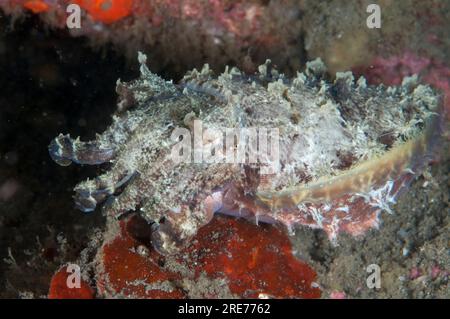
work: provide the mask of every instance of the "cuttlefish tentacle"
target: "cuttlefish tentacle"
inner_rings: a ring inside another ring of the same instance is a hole
[[[97,165],[111,161],[115,156],[115,151],[113,147],[102,147],[98,141],[83,142],[78,139],[72,139],[69,134],[65,135],[61,134],[51,142],[49,146],[49,153],[53,160],[61,166],[68,166],[73,162],[77,164]]]

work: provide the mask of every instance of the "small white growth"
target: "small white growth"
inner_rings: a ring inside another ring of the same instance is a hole
[[[315,207],[313,206],[312,205],[309,209],[309,211],[311,214],[314,220],[320,228],[323,228],[323,219],[324,219],[321,211]]]
[[[324,203],[321,209],[325,212],[329,212],[331,209],[332,207],[333,206],[327,203],[325,205]]]
[[[149,249],[145,246],[143,245],[139,245],[136,249],[136,253],[141,256],[144,257],[148,257],[150,252],[149,253]]]
[[[7,250],[7,252],[8,258],[4,258],[3,261],[7,264],[14,268],[19,268],[19,267],[12,253],[11,248],[12,247],[8,247]]]
[[[331,225],[330,224],[331,233],[329,233],[329,238],[331,242],[333,245],[337,245],[337,236],[339,231],[339,227],[340,219],[335,215],[333,218]]]
[[[295,234],[295,228],[292,222],[287,222],[289,223],[286,223],[287,230],[289,235],[292,236],[296,235]]]
[[[197,223],[196,223],[194,218],[190,217],[192,218],[186,218],[186,220],[185,221],[180,223],[180,229],[181,229],[183,234],[187,237],[189,237],[193,235],[197,232],[198,228]]]
[[[255,213],[255,223],[258,227],[259,225],[259,216],[261,216],[257,213],[256,215]]]
[[[346,213],[347,215],[349,212],[349,206],[345,205],[347,206],[344,206],[336,208],[336,211],[342,211]]]
[[[371,190],[367,193],[359,193],[356,195],[363,197],[366,203],[368,203],[371,207],[375,207],[390,214],[393,214],[389,204],[396,203],[395,198],[395,194],[391,194],[395,182],[391,180],[385,183],[383,187]]]

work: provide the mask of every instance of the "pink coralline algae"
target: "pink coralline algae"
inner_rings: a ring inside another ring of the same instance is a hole
[[[102,204],[107,217],[114,219],[130,212],[138,212],[152,227],[152,244],[162,253],[169,254],[177,251],[192,239],[218,213],[242,217],[257,223],[263,222],[284,225],[291,232],[299,225],[322,229],[333,243],[337,243],[339,234],[344,232],[354,236],[363,235],[367,230],[378,227],[381,212],[392,213],[391,207],[398,196],[429,162],[439,141],[442,127],[439,97],[429,86],[418,84],[416,77],[405,78],[399,87],[369,86],[362,77],[356,81],[350,72],[338,73],[333,83],[325,81],[326,68],[320,60],[308,63],[305,71],[292,80],[277,72],[269,61],[259,67],[259,73],[248,76],[234,67],[216,77],[207,65],[200,71],[188,72],[179,84],[167,81],[148,71],[145,55],[140,54],[141,78],[128,83],[117,82],[119,97],[118,110],[110,127],[93,141],[85,142],[61,134],[49,144],[50,155],[59,165],[112,163],[110,169],[100,176],[83,182],[75,187],[75,204],[81,211],[90,212]],[[249,129],[276,128],[276,134],[270,136],[268,145],[248,143]],[[231,128],[231,139],[218,137],[213,133]],[[201,144],[204,152],[200,162],[196,162],[196,147]],[[199,124],[204,128],[200,136],[196,130]],[[239,159],[238,150],[247,155]],[[181,153],[184,161],[177,160]]]
[[[347,296],[346,296],[345,292],[338,291],[334,291],[330,293],[330,299],[346,299]]]

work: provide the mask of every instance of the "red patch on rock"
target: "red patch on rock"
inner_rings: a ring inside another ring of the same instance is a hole
[[[212,277],[224,277],[228,278],[230,291],[244,298],[256,298],[261,295],[266,295],[276,298],[319,298],[321,294],[320,288],[312,287],[316,274],[313,269],[293,256],[291,244],[287,235],[279,229],[271,225],[257,226],[246,221],[216,216],[212,222],[200,229],[192,244],[188,249],[191,255],[195,255],[200,265],[196,272],[204,271]]]
[[[189,279],[196,282],[201,274],[206,274],[209,279],[225,279],[232,294],[242,298],[255,298],[265,296],[277,298],[318,298],[321,294],[320,288],[312,287],[316,274],[313,269],[293,256],[292,249],[288,236],[276,227],[268,225],[258,226],[242,220],[216,216],[211,223],[202,228],[187,247],[175,255],[167,258],[180,264],[176,269],[183,269],[191,274]],[[176,298],[189,297],[189,291],[183,285],[183,271],[170,270],[164,266],[166,257],[161,255],[152,248],[148,241],[149,235],[141,230],[150,228],[139,217],[135,216],[120,222],[121,234],[104,244],[99,255],[100,264],[97,276],[97,286],[101,295],[110,296],[120,296],[140,298]],[[215,298],[205,291],[204,296]]]
[[[72,273],[67,271],[67,266],[64,266],[56,272],[53,276],[51,280],[48,296],[49,299],[94,299],[94,292],[92,288],[86,282],[81,279],[79,288],[74,287],[69,289],[68,281],[69,277]]]
[[[43,1],[37,0],[31,0],[29,1],[25,1],[23,5],[23,7],[31,11],[36,14],[48,11],[49,7],[49,5]]]
[[[105,243],[101,249],[100,258],[100,266],[97,275],[97,287],[100,293],[107,296],[114,296],[120,294],[126,297],[147,298],[157,299],[158,298],[180,298],[184,297],[184,293],[179,289],[172,287],[173,281],[180,278],[177,274],[166,271],[160,267],[161,256],[152,248],[148,248],[136,239],[131,236],[128,229],[133,227],[136,222],[137,217],[120,222],[120,233],[114,239],[109,242]]]
[[[94,20],[108,24],[118,21],[126,17],[131,14],[133,5],[133,0],[75,0],[74,2],[87,11]]]

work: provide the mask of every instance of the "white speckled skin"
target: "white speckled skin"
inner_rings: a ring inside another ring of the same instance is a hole
[[[338,73],[333,84],[325,81],[326,67],[318,60],[308,63],[305,71],[292,80],[286,78],[271,67],[270,61],[260,67],[258,74],[248,76],[233,67],[216,78],[206,65],[201,71],[190,71],[178,85],[168,82],[151,73],[145,65],[146,57],[140,53],[141,78],[129,83],[118,82],[117,91],[120,97],[118,111],[111,126],[89,144],[61,135],[50,144],[50,153],[58,163],[67,164],[79,158],[87,158],[96,163],[110,161],[112,166],[105,174],[76,186],[76,201],[81,210],[91,211],[100,203],[106,201],[105,210],[108,216],[116,216],[136,210],[155,226],[154,245],[164,252],[169,252],[193,236],[201,226],[208,223],[216,211],[242,216],[261,222],[279,221],[291,228],[294,223],[323,228],[333,240],[342,228],[346,232],[362,233],[357,224],[368,225],[365,229],[377,226],[379,210],[369,210],[366,218],[360,217],[344,227],[338,218],[352,218],[352,208],[364,209],[363,204],[352,196],[381,189],[389,181],[394,182],[404,174],[386,174],[385,178],[368,180],[359,183],[365,187],[359,192],[353,187],[336,197],[331,195],[320,197],[328,182],[368,161],[376,161],[393,152],[407,142],[420,138],[425,122],[439,106],[439,99],[429,87],[417,84],[416,78],[407,78],[401,87],[367,86],[363,77],[355,82],[351,73]],[[259,164],[237,164],[174,163],[170,150],[179,141],[171,139],[171,134],[176,127],[191,129],[192,120],[200,120],[205,128],[277,128],[279,132],[280,170],[276,174],[262,175]],[[304,189],[315,184],[317,200],[302,201],[297,191],[297,200],[276,200],[288,190]],[[402,167],[407,168],[413,149],[405,156]],[[348,206],[345,201],[350,199],[357,204]],[[99,159],[96,154],[111,154]],[[328,213],[327,207],[338,213]],[[394,193],[387,192],[386,200]]]

